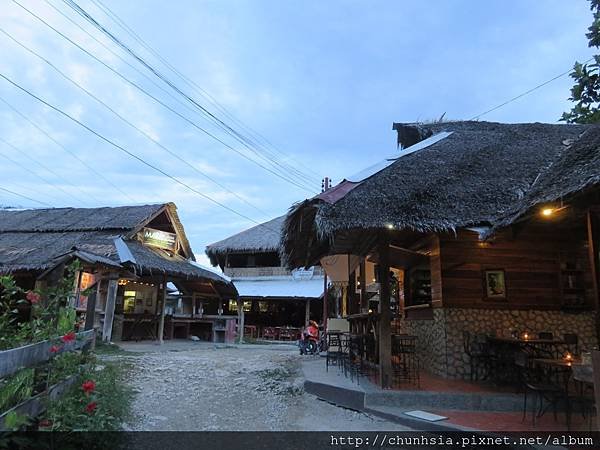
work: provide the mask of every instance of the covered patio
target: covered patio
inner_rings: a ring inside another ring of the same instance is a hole
[[[395,124],[403,150],[320,195],[293,207],[285,220],[283,246],[288,267],[297,267],[320,262],[329,277],[340,287],[337,310],[349,326],[340,333],[328,327],[329,339],[335,349],[344,348],[345,365],[359,380],[370,379],[386,390],[422,385],[424,379],[465,380],[523,392],[529,375],[546,372],[557,386],[574,365],[592,366],[590,352],[598,345],[598,189],[600,132],[594,127],[532,124],[509,125],[480,122],[453,122],[427,125]],[[570,383],[560,395],[569,396],[573,387]],[[517,353],[527,358],[521,365]],[[585,380],[574,380],[590,385],[590,376]]]

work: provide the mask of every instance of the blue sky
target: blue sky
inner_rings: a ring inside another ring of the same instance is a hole
[[[330,176],[336,183],[396,150],[392,122],[430,120],[445,114],[448,119],[468,119],[570,68],[575,60],[585,60],[592,54],[584,34],[592,19],[587,1],[365,1],[294,2],[277,0],[153,1],[102,1],[174,66],[200,86],[241,122],[268,138],[286,163],[319,177]],[[137,155],[203,193],[259,222],[284,213],[291,204],[312,194],[287,183],[211,139],[129,85],[36,20],[10,0],[3,0],[0,10],[0,28],[48,60],[157,141],[226,187],[227,191],[182,164],[61,77],[53,69],[0,33],[0,72]],[[0,142],[0,186],[52,206],[92,206],[175,201],[195,252],[202,262],[204,246],[253,225],[251,221],[219,207],[115,149],[0,79],[0,97],[21,111],[67,149],[68,153],[0,102],[0,138],[15,147]],[[56,7],[122,56],[120,50],[58,0],[17,0],[26,7],[123,74],[253,159],[253,154],[202,119],[192,115],[59,14]],[[570,78],[563,77],[481,119],[508,122],[555,122],[568,105]],[[168,70],[141,48],[89,0],[77,0],[82,7],[162,71]],[[37,207],[41,204],[0,191],[0,205]],[[217,108],[186,88],[212,110]],[[311,180],[317,193],[321,183]],[[173,74],[168,75],[185,87]]]

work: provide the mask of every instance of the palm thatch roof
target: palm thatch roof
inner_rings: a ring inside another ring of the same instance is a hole
[[[65,257],[75,257],[104,266],[118,267],[142,275],[162,274],[183,279],[209,280],[228,288],[228,293],[236,292],[229,280],[210,270],[193,263],[195,259],[173,203],[151,205],[91,208],[66,208],[23,210],[0,210],[0,273],[30,272],[39,273],[53,267]],[[143,245],[138,239],[137,232],[159,217],[171,223],[181,244],[183,256]]]
[[[280,216],[264,223],[248,229],[222,240],[214,243],[207,246],[205,251],[211,262],[215,266],[219,264],[219,259],[229,253],[244,253],[267,252],[279,252],[282,226],[286,216]]]
[[[590,137],[582,136],[579,146],[570,145],[592,127],[586,125],[516,124],[465,121],[427,124],[394,124],[402,150],[361,179],[351,178],[341,184],[352,184],[345,194],[331,200],[322,195],[292,206],[285,221],[281,249],[289,267],[304,266],[326,250],[337,233],[353,230],[374,230],[390,228],[423,232],[439,232],[474,226],[495,226],[516,215],[529,204],[544,200],[547,196],[534,194],[538,188],[545,193],[551,189],[559,196],[572,189],[578,189],[585,183],[597,183],[598,171],[591,177],[585,165],[598,157],[596,148]],[[566,174],[571,169],[584,174],[572,182]],[[418,146],[419,151],[410,151]]]

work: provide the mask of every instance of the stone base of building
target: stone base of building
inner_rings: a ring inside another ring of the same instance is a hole
[[[533,310],[506,310],[490,309],[438,308],[433,310],[433,318],[421,320],[403,319],[400,324],[401,331],[418,337],[418,352],[421,369],[438,376],[457,379],[468,379],[470,375],[469,357],[464,352],[463,332],[467,331],[473,334],[500,335],[509,334],[511,329],[521,333],[526,332],[533,336],[540,332],[550,331],[557,337],[562,337],[566,333],[573,333],[579,336],[579,350],[589,350],[598,345],[595,324],[595,312],[589,311],[573,313],[561,311]]]

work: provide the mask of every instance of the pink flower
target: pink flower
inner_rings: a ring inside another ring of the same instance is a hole
[[[74,332],[70,332],[62,336],[61,340],[66,344],[70,343],[75,341],[76,337],[76,336]]]
[[[50,348],[50,353],[57,353],[63,348],[61,347],[56,345],[52,345]]]
[[[94,391],[96,386],[95,382],[92,380],[87,380],[82,384],[82,388],[84,392],[84,393],[88,394]]]
[[[94,413],[97,407],[97,403],[95,402],[91,402],[87,404],[85,408],[86,412],[90,414]]]
[[[36,304],[40,302],[41,296],[37,293],[33,291],[28,291],[26,295],[26,299],[32,304]]]

